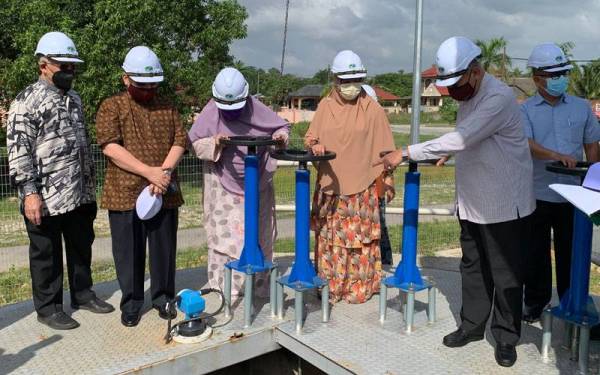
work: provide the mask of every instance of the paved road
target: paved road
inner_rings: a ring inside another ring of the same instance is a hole
[[[28,266],[28,246],[19,246],[0,248],[0,272],[8,271],[12,267],[19,268]],[[203,228],[191,228],[178,230],[178,249],[195,248],[206,245],[206,234]],[[112,260],[112,246],[110,237],[100,237],[95,239],[93,246],[93,262],[99,261]],[[293,219],[280,219],[278,222],[278,238],[293,238],[295,227]],[[402,216],[388,214],[386,218],[388,225],[397,225],[402,223]],[[430,221],[435,217],[428,215],[423,215],[419,218],[421,222]],[[445,216],[437,216],[436,220],[452,219],[451,217]],[[66,259],[64,255],[62,259]]]
[[[455,130],[455,127],[448,124],[449,125],[429,126],[420,126],[420,135],[442,135]],[[410,125],[402,125],[392,124],[391,127],[393,132],[400,133],[406,133],[406,134],[410,133]]]

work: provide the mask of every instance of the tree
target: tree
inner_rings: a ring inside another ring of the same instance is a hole
[[[572,92],[576,95],[588,99],[600,99],[600,59],[599,59],[580,67],[576,67],[570,77]]]
[[[488,41],[481,40],[477,39],[475,43],[481,50],[480,62],[485,70],[491,73],[496,74],[506,75],[508,69],[512,64],[511,60],[504,52],[508,42],[502,37],[498,38],[492,38]]]
[[[440,114],[442,118],[449,123],[454,123],[456,122],[458,107],[458,103],[453,99],[448,97],[443,99],[442,105],[440,109]]]
[[[392,93],[397,96],[407,96],[411,95],[412,89],[412,74],[408,73],[404,73],[401,69],[401,71],[394,73],[385,73],[377,75],[368,80],[369,85],[375,85],[383,89]]]
[[[312,78],[312,82],[315,84],[321,84],[325,85],[329,83],[330,83],[331,79],[329,67],[318,71],[314,74]]]
[[[212,81],[220,68],[233,62],[229,52],[229,46],[232,40],[246,37],[246,10],[234,0],[186,0],[172,1],[150,0],[63,0],[55,3],[39,0],[4,0],[0,13],[0,30],[4,31],[0,39],[0,46],[9,46],[8,51],[0,50],[0,90],[4,90],[4,95],[12,98],[27,85],[36,79],[35,59],[33,55],[37,41],[46,32],[56,30],[63,31],[73,39],[85,64],[80,67],[74,87],[81,94],[88,124],[92,124],[99,104],[103,99],[123,89],[120,78],[122,74],[121,65],[128,50],[137,45],[146,45],[155,51],[161,60],[166,79],[159,90],[175,103],[184,116],[190,112],[192,105],[201,105],[209,99]]]

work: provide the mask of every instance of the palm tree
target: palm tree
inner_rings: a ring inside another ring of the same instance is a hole
[[[571,73],[571,87],[574,94],[587,99],[600,99],[600,58],[590,63],[581,66],[576,74]]]
[[[505,50],[508,42],[502,37],[499,38],[492,38],[488,41],[482,40],[476,40],[475,44],[480,47],[482,52],[481,54],[480,61],[484,69],[492,73],[499,74],[503,76],[507,76],[507,68],[512,65],[511,59],[506,55]]]

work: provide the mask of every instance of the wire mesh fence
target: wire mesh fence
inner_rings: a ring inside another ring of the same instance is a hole
[[[6,148],[0,148],[0,305],[31,298],[30,278],[28,266],[28,239],[24,224],[24,219],[20,212],[16,190],[10,184]],[[187,268],[201,265],[206,262],[206,251],[203,228],[202,201],[202,162],[189,152],[184,157],[178,167],[178,174],[185,203],[179,210],[178,255],[177,264],[178,268]],[[421,207],[436,208],[452,208],[454,199],[454,168],[450,166],[442,168],[426,167],[421,168],[421,184],[420,197]],[[420,219],[419,252],[430,255],[439,250],[458,247],[458,225],[454,216],[434,216],[422,215]],[[115,279],[107,212],[100,209],[94,225],[96,236],[93,248],[93,274],[95,283]],[[293,205],[295,192],[295,166],[284,166],[277,169],[274,179],[277,205]],[[294,215],[293,211],[277,212],[279,233],[275,248],[276,252],[294,252]],[[401,214],[388,214],[387,219],[390,238],[394,252],[400,251],[401,227]],[[98,146],[94,145],[92,150],[97,172],[97,196],[99,202],[106,165],[106,160]],[[395,174],[396,196],[387,207],[402,207],[403,188],[405,167],[399,167]],[[292,139],[291,144],[295,147],[301,146],[301,139]],[[311,179],[314,187],[315,174],[312,168]]]

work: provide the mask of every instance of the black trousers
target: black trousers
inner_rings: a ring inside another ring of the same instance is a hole
[[[70,212],[54,216],[44,216],[40,225],[35,225],[25,218],[26,229],[30,240],[29,253],[30,269],[32,281],[33,302],[38,315],[47,316],[63,310],[63,248],[62,241],[64,237],[69,286],[72,303],[83,304],[95,297],[92,287],[91,266],[91,253],[94,236],[93,224],[97,213],[97,206],[95,202],[82,205]]]
[[[533,215],[532,234],[532,245],[528,252],[526,267],[526,273],[524,293],[525,304],[528,308],[537,309],[542,309],[550,302],[552,294],[551,238],[551,230],[554,234],[554,248],[556,271],[557,289],[560,299],[570,286],[570,275],[573,229],[573,206],[568,203],[556,203],[537,200],[536,210]]]
[[[111,231],[113,255],[116,269],[117,277],[122,294],[120,307],[123,312],[130,313],[138,313],[142,308],[144,301],[144,286],[146,255],[146,245],[148,241],[149,255],[149,264],[151,283],[151,295],[153,306],[161,306],[175,297],[176,244],[178,221],[178,209],[161,209],[158,214],[151,219],[144,221],[140,220],[134,210],[124,211],[109,211],[109,220]]]
[[[523,263],[523,255],[530,239],[530,216],[510,221],[492,224],[477,224],[460,219],[462,256],[460,267],[462,279],[462,290],[461,329],[474,334],[484,334],[486,324],[493,304],[491,331],[496,341],[516,345],[520,338],[522,313],[523,281],[522,271]]]
[[[380,198],[379,201],[380,223],[380,231],[381,235],[380,239],[380,243],[381,259],[383,264],[392,264],[393,262],[391,242],[390,241],[386,221],[385,213],[386,209],[386,205],[385,198]]]

